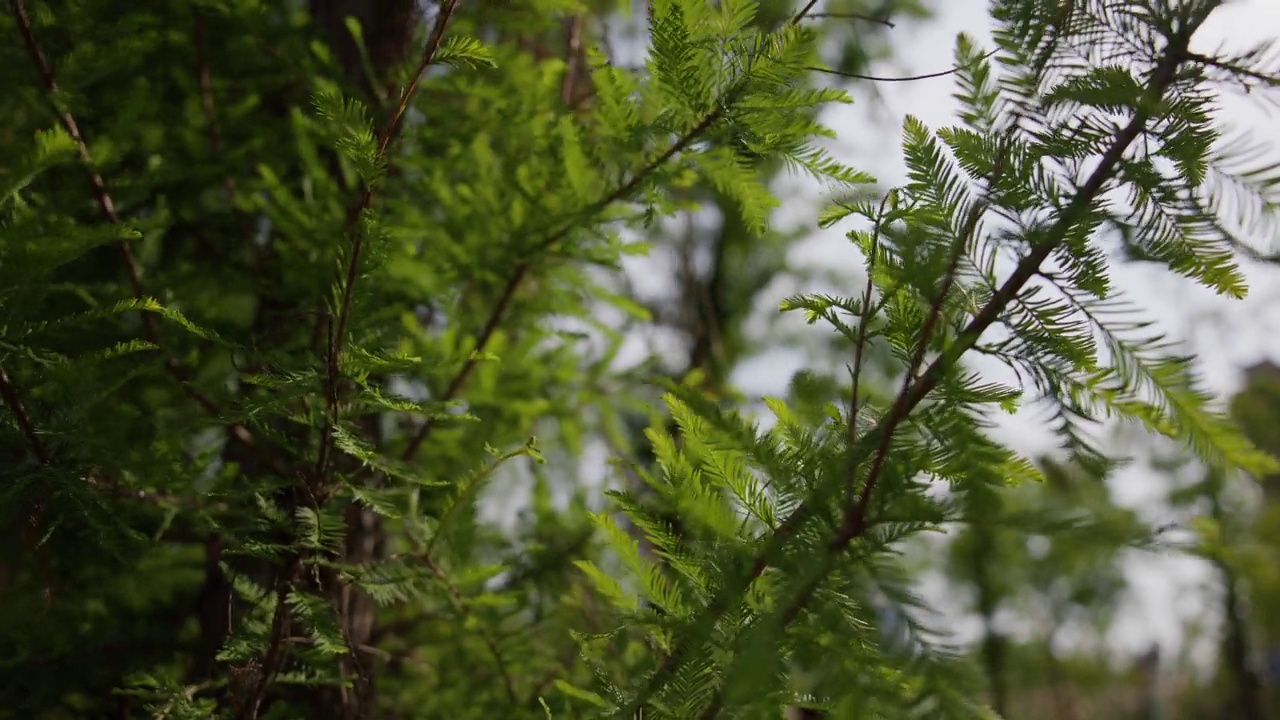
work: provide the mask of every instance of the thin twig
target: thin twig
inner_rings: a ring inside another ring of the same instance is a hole
[[[874,274],[885,209],[892,194],[887,194],[881,202],[872,231],[872,241],[868,259],[867,270],[868,279],[862,298],[862,310],[855,348],[854,364],[851,373],[851,388],[849,414],[847,430],[847,440],[852,453],[857,436],[857,419],[859,411],[859,388],[863,366],[864,353],[868,335],[868,329],[872,316],[871,304],[874,287]],[[853,503],[858,463],[851,461],[847,479],[846,494],[851,507]]]
[[[499,674],[503,681],[508,700],[513,708],[518,706],[519,698],[516,692],[513,680],[504,657],[496,641],[484,627],[483,623],[476,623],[477,631],[492,656]],[[429,553],[423,552],[419,556],[425,563],[436,577],[445,587],[457,612],[461,615],[464,621],[474,613],[471,606]]]
[[[0,395],[14,416],[17,424],[30,449],[40,464],[47,467],[52,465],[52,456],[40,438],[18,391],[4,367],[0,365]],[[27,527],[23,535],[23,542],[29,545],[35,543],[35,539],[45,508],[43,501],[37,497],[33,502],[27,521]],[[46,595],[48,595],[48,581],[46,580]]]
[[[1242,76],[1273,88],[1280,87],[1280,75],[1270,74],[1232,62],[1226,59],[1208,56],[1196,53],[1188,53],[1188,59],[1194,62],[1228,72],[1237,78]]]
[[[847,78],[882,83],[894,83],[911,82],[950,76],[960,71],[963,67],[957,66],[944,70],[923,74],[907,76],[877,76],[843,71],[817,66],[805,66],[806,70]],[[994,55],[998,51],[992,50],[983,55],[982,59],[986,59]]]
[[[89,174],[99,208],[112,225],[119,223],[114,204],[102,177],[95,168],[86,143],[81,134],[77,122],[71,113],[58,107],[59,117],[62,124],[77,145],[79,155]],[[12,0],[11,5],[29,53],[36,64],[52,101],[58,91],[58,86],[51,66],[37,40],[23,0]],[[121,243],[120,248],[128,269],[130,282],[136,295],[141,296],[143,292],[138,264],[127,244]]]
[[[347,324],[349,319],[354,289],[358,276],[364,237],[358,230],[359,217],[371,207],[376,193],[374,185],[366,184],[358,202],[351,209],[347,218],[347,232],[353,236],[336,320],[329,334],[327,371],[328,421],[322,435],[316,466],[316,483],[322,482],[327,469],[339,420],[338,386],[340,374],[340,358],[343,351]],[[401,121],[428,66],[432,63],[441,45],[446,28],[460,0],[447,0],[439,12],[434,29],[411,81],[401,94],[394,112],[380,135],[376,156],[379,162],[385,161],[388,149],[400,126]]]
[[[30,449],[40,463],[47,466],[52,464],[51,456],[38,435],[34,425],[17,389],[13,384],[4,367],[0,365],[0,394],[14,416],[20,431],[24,437]]]
[[[990,203],[986,201],[970,209],[969,216],[954,241],[942,282],[920,332],[920,336],[907,368],[895,406],[889,412],[889,418],[905,419],[906,415],[899,405],[907,399],[919,372],[939,321],[942,316],[945,304],[957,277],[960,263],[968,246],[970,237],[974,235]],[[856,505],[852,506],[846,514],[845,527],[842,534],[848,534],[850,540],[863,532],[872,494],[887,456],[898,421],[894,420],[879,438],[879,442],[868,476]],[[1003,161],[998,158],[990,183],[994,187],[1003,171]]]
[[[265,699],[271,683],[283,658],[283,643],[291,623],[291,614],[287,600],[289,590],[302,567],[302,560],[300,555],[294,558],[290,565],[288,572],[277,579],[276,602],[267,647],[260,667],[258,678],[248,702],[242,705],[237,720],[253,720],[257,717],[262,703]]]
[[[811,13],[805,19],[850,19],[873,23],[882,25],[891,29],[896,28],[896,24],[886,17],[869,15],[861,13],[849,12],[825,12],[821,13]]]

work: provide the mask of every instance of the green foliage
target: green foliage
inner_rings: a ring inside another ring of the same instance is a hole
[[[1188,54],[1189,41],[1218,1],[1079,2],[1055,17],[1037,0],[994,2],[995,51],[962,36],[956,58],[962,124],[936,131],[909,117],[902,130],[908,182],[871,200],[873,178],[833,159],[819,111],[850,97],[817,82],[832,24],[783,3],[663,1],[647,6],[649,41],[644,67],[624,69],[584,27],[611,14],[591,3],[443,3],[413,38],[321,10],[247,2],[165,3],[124,13],[109,3],[50,2],[33,12],[18,0],[0,30],[0,82],[14,90],[0,121],[0,389],[3,395],[5,566],[6,712],[15,716],[296,717],[775,717],[786,704],[823,708],[839,718],[990,717],[972,664],[934,625],[900,557],[904,541],[971,517],[971,508],[930,491],[939,482],[967,498],[1041,475],[1029,461],[991,436],[991,413],[1014,411],[1027,393],[1051,407],[1065,445],[1096,461],[1088,427],[1117,416],[1184,443],[1220,473],[1275,471],[1275,459],[1254,449],[1109,284],[1102,232],[1118,232],[1127,252],[1229,296],[1244,294],[1210,170],[1231,152],[1211,111],[1223,68]],[[601,317],[652,315],[616,282],[625,258],[647,251],[641,231],[708,204],[725,211],[719,268],[742,260],[740,276],[710,284],[730,326],[722,347],[668,390],[647,435],[653,462],[620,462],[640,483],[610,491],[604,508],[574,476],[590,443],[619,442],[626,413],[646,412],[646,379],[617,362],[627,336]],[[723,400],[751,298],[777,271],[786,241],[770,229],[779,167],[822,180],[842,200],[821,222],[858,221],[847,237],[867,261],[869,281],[861,294],[800,294],[782,305],[833,326],[850,363],[851,383],[801,374],[789,398],[768,399],[768,430]],[[514,525],[488,521],[480,508],[515,483],[533,495]],[[965,365],[974,352],[1005,362],[1026,386],[996,384]],[[897,394],[870,381],[871,356],[888,358]],[[1266,77],[1258,58],[1241,58],[1230,77]],[[359,67],[341,50],[354,40]]]

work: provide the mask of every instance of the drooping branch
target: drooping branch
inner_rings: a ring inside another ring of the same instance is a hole
[[[877,76],[843,71],[816,66],[806,66],[805,70],[841,77],[880,83],[896,83],[913,82],[951,76],[963,69],[959,67],[953,67],[943,70],[923,74],[904,76]],[[982,59],[992,57],[997,51],[993,50],[985,54]]]

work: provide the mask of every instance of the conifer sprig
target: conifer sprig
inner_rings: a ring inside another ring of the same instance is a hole
[[[358,226],[362,217],[372,206],[377,188],[370,178],[366,178],[359,198],[348,213],[345,231],[351,238],[335,321],[328,333],[326,370],[327,374],[326,390],[329,420],[322,432],[315,471],[316,483],[323,483],[333,447],[334,435],[339,423],[339,385],[341,360],[356,282],[359,276],[361,256],[364,248],[364,235]],[[422,78],[439,51],[448,25],[460,0],[446,0],[441,7],[432,32],[410,81],[402,92],[390,118],[380,134],[372,165],[379,166],[387,162],[389,148]]]
[[[340,420],[339,386],[341,371],[341,359],[365,238],[359,222],[372,206],[377,190],[370,172],[364,176],[361,194],[348,213],[344,234],[351,236],[335,320],[329,328],[326,352],[326,384],[327,420],[322,430],[310,495],[317,511],[325,504],[331,491],[327,486],[328,469]],[[276,582],[276,607],[272,616],[271,627],[255,685],[241,712],[244,718],[256,718],[283,660],[283,644],[291,623],[291,604],[285,601],[301,577],[307,557],[301,552],[294,552]],[[375,169],[388,162],[388,152],[410,102],[424,74],[439,52],[447,28],[460,0],[445,0],[412,79],[402,92],[387,124],[379,134],[377,148],[371,164]],[[367,682],[358,651],[347,639],[343,628],[343,640],[361,684]]]
[[[592,220],[615,203],[630,198],[661,169],[704,136],[718,123],[738,99],[746,84],[739,84],[730,89],[698,123],[668,146],[664,151],[637,170],[625,181],[578,213],[574,221],[569,222],[535,242],[532,257],[522,260],[516,265],[498,294],[498,298],[481,327],[469,356],[448,384],[440,399],[445,402],[455,399],[465,386],[476,365],[477,359],[485,350],[510,308],[511,302],[532,268],[538,255],[552,248],[564,240],[579,227],[583,217]],[[412,461],[435,427],[429,418],[418,429],[410,439],[401,456],[402,461]],[[816,4],[818,0],[809,0],[788,20],[788,25],[799,25]]]
[[[703,647],[717,626],[729,622],[730,610],[742,601],[747,589],[766,575],[766,570],[805,547],[818,554],[789,600],[781,605],[773,631],[780,632],[796,620],[833,568],[834,560],[850,543],[865,536],[882,471],[893,452],[910,452],[898,449],[899,431],[933,392],[947,383],[947,394],[957,392],[949,386],[964,354],[976,347],[981,336],[1008,313],[1049,258],[1062,253],[1083,228],[1097,227],[1092,217],[1115,178],[1130,180],[1128,150],[1145,133],[1167,136],[1171,123],[1167,114],[1178,112],[1167,97],[1179,79],[1179,69],[1192,60],[1187,50],[1191,36],[1208,15],[1212,2],[1152,21],[1167,21],[1167,39],[1153,63],[1145,85],[1129,104],[1131,116],[1098,151],[1097,160],[1066,203],[1058,204],[1050,224],[1037,228],[1015,268],[954,335],[925,368],[923,362],[965,256],[990,203],[962,206],[959,200],[949,212],[963,211],[942,271],[911,351],[902,357],[906,366],[901,390],[874,428],[849,445],[854,468],[868,458],[872,460],[856,503],[847,506],[829,539],[817,546],[795,532],[820,514],[829,497],[821,483],[775,530],[765,536],[746,573],[727,575],[703,607],[678,625],[670,647],[635,694],[628,695],[612,716],[626,718],[655,701],[683,674],[682,670],[704,662]],[[976,162],[960,155],[970,171],[986,166],[991,197],[999,204],[1024,202],[1002,187],[1006,163],[1025,163],[1021,159],[1005,157],[1002,143],[986,147],[987,156]],[[1054,58],[1053,42],[1078,42],[1067,32],[1036,48],[1032,38],[1026,53]],[[1015,114],[1028,118],[1048,110],[1036,107],[1040,91],[1032,87]],[[1017,34],[1008,33],[1003,48],[1015,63],[1021,51]],[[713,717],[721,708],[721,689],[714,690],[705,717]],[[860,334],[867,331],[870,294],[864,294]],[[1002,9],[1012,17],[1032,5],[1009,2]],[[1053,72],[1056,66],[1047,59],[1038,66],[1041,73]],[[1090,37],[1089,42],[1104,43],[1110,41],[1101,31]],[[949,184],[938,196],[957,197]],[[930,176],[920,182],[942,184]],[[854,351],[865,342],[859,336]]]

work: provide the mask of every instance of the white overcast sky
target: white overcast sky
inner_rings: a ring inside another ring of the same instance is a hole
[[[1225,395],[1238,389],[1239,369],[1266,359],[1280,362],[1279,270],[1270,267],[1246,266],[1251,293],[1244,301],[1222,299],[1186,280],[1179,279],[1160,268],[1127,266],[1114,269],[1115,287],[1145,306],[1162,330],[1187,342],[1199,359],[1208,388]],[[900,153],[900,122],[910,113],[934,128],[956,123],[952,78],[878,85],[878,99],[866,91],[866,84],[850,87],[858,105],[832,113],[827,120],[841,135],[837,155],[856,167],[873,172],[887,186],[906,179]],[[1115,640],[1122,647],[1142,651],[1154,640],[1162,643],[1166,659],[1179,651],[1181,621],[1205,615],[1204,570],[1196,561],[1146,555],[1130,563],[1136,596]],[[872,74],[883,76],[917,75],[949,68],[956,34],[966,32],[989,44],[990,31],[985,0],[940,0],[935,18],[914,26],[899,25],[892,33],[896,58],[877,67]],[[1242,48],[1280,35],[1280,0],[1238,0],[1219,10],[1197,36],[1198,49],[1205,53],[1218,48]],[[799,353],[769,353],[743,366],[734,378],[749,395],[781,393],[793,371],[804,363]],[[1120,474],[1113,483],[1117,500],[1157,519],[1161,509],[1153,501],[1163,495],[1165,481],[1140,464]],[[829,268],[832,263],[859,262],[840,231],[818,233],[801,248],[797,260]],[[1238,116],[1262,139],[1271,137],[1280,153],[1280,112],[1249,114],[1243,105]],[[1009,440],[1029,453],[1051,449],[1031,423],[1006,423]],[[796,207],[787,218],[801,221],[813,208]],[[1259,245],[1280,250],[1280,238],[1259,239]]]

